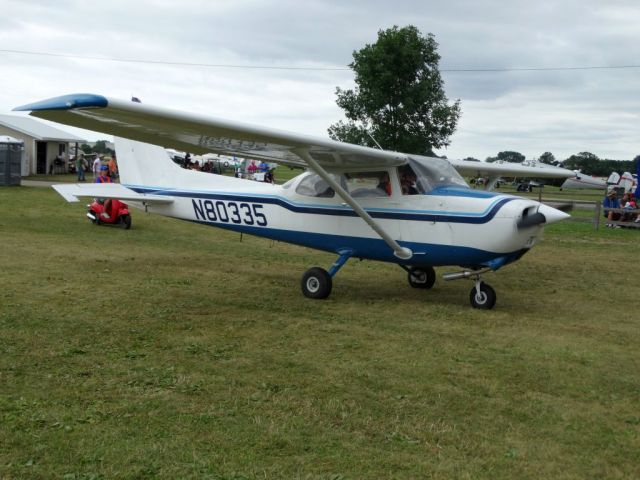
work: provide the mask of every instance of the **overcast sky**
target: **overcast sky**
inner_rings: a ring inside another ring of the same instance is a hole
[[[58,95],[85,92],[127,99],[133,95],[147,103],[326,137],[327,127],[343,117],[335,102],[335,87],[353,88],[353,76],[351,70],[280,70],[134,63],[12,53],[7,50],[114,59],[264,67],[345,68],[352,60],[352,52],[376,40],[378,29],[413,24],[424,34],[431,32],[439,44],[440,66],[449,100],[461,99],[462,115],[448,150],[439,150],[451,158],[485,158],[503,150],[516,150],[533,159],[550,150],[559,160],[585,150],[604,158],[631,159],[640,153],[640,68],[481,72],[446,72],[453,69],[506,69],[626,66],[640,65],[640,3],[632,0],[537,0],[434,0],[357,1],[335,0],[219,0],[71,1],[0,0],[3,16],[0,26],[0,113],[8,113],[15,106]],[[106,136],[84,132],[89,141]]]

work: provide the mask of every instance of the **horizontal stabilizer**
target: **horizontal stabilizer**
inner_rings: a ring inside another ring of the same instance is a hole
[[[173,197],[160,195],[151,195],[138,193],[120,184],[108,183],[100,184],[96,183],[92,184],[57,184],[52,187],[64,198],[69,202],[78,202],[80,197],[113,198],[120,200],[143,202],[147,204],[168,204],[174,201]]]

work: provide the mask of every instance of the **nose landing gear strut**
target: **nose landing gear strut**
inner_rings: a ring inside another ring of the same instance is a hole
[[[460,272],[451,273],[443,275],[443,279],[448,281],[466,278],[470,278],[475,281],[475,285],[471,290],[469,296],[471,305],[475,308],[488,310],[493,308],[496,302],[496,295],[495,290],[481,279],[481,275],[490,271],[491,271],[490,267],[478,270],[470,271],[467,270]]]

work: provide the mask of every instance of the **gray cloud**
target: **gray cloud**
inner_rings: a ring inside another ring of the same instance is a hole
[[[634,1],[511,1],[483,0],[381,1],[248,1],[150,0],[135,2],[120,0],[90,2],[66,0],[57,2],[4,0],[0,37],[1,48],[91,56],[202,63],[270,66],[274,65],[345,67],[352,59],[352,52],[375,40],[378,29],[415,24],[423,33],[432,32],[440,44],[441,69],[466,68],[563,67],[634,64],[640,53],[637,30],[640,19],[640,8]],[[0,53],[4,73],[0,77],[0,110],[7,111],[19,104],[74,91],[85,91],[126,98],[134,93],[150,103],[325,136],[327,126],[342,117],[335,104],[334,87],[350,88],[353,82],[351,72],[286,71],[166,66]],[[640,69],[524,72],[466,73],[442,72],[449,99],[462,99],[463,117],[446,153],[453,157],[475,156],[481,159],[509,148],[533,158],[548,150],[561,159],[584,149],[608,158],[631,158],[638,153],[638,102],[636,93]]]

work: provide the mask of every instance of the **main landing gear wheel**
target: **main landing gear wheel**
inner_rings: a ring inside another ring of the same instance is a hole
[[[302,292],[306,297],[316,299],[326,299],[332,291],[332,277],[327,271],[319,267],[313,267],[306,271],[302,278],[301,283]]]
[[[408,281],[411,287],[416,288],[428,289],[432,288],[436,280],[436,276],[435,271],[432,267],[428,266],[424,267],[411,267],[408,271]]]
[[[484,309],[489,310],[493,308],[496,302],[496,294],[493,288],[489,285],[479,280],[470,292],[470,300],[472,307],[479,309]]]

